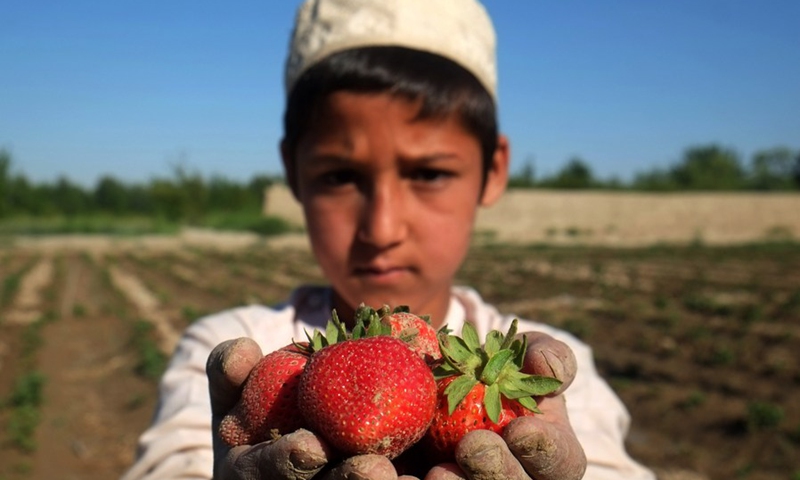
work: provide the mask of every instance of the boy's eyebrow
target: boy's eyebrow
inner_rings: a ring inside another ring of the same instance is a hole
[[[317,155],[313,155],[309,162],[307,162],[307,167],[320,167],[343,166],[353,167],[363,165],[366,163],[349,157],[331,153],[321,153]],[[400,156],[398,161],[402,164],[424,164],[435,163],[443,161],[458,160],[461,158],[456,152],[435,152],[418,156]]]
[[[441,161],[458,160],[461,158],[456,152],[437,152],[418,156],[401,156],[399,160],[403,163],[433,163]]]
[[[329,153],[313,154],[307,163],[306,161],[307,167],[327,166],[350,165],[359,163],[348,157]]]

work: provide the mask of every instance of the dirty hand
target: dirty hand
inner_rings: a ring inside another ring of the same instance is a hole
[[[501,478],[527,480],[581,479],[586,467],[585,455],[569,423],[562,393],[571,384],[576,372],[575,356],[567,346],[547,335],[528,333],[529,344],[524,370],[529,373],[555,377],[563,382],[562,387],[550,396],[540,399],[539,407],[545,415],[519,418],[507,426],[502,436],[483,430],[470,433],[462,441],[455,452],[459,464],[436,466],[425,476],[425,480],[486,479]],[[215,479],[311,479],[333,459],[332,452],[319,437],[305,429],[282,437],[275,442],[229,448],[216,435],[220,420],[237,402],[241,386],[252,368],[262,356],[260,348],[251,339],[242,338],[222,343],[212,351],[207,364],[214,430]],[[378,480],[398,478],[390,460],[378,455],[364,455],[347,459],[320,477],[325,480],[343,480],[347,478],[360,478]]]
[[[437,466],[428,473],[424,480],[453,480],[462,479],[479,480],[500,478],[515,480],[576,480],[582,478],[586,468],[586,457],[569,423],[565,403],[562,394],[574,379],[576,372],[576,361],[574,355],[567,345],[547,335],[539,333],[527,333],[529,345],[523,370],[528,373],[554,377],[564,382],[559,390],[548,396],[539,400],[538,405],[543,414],[515,419],[505,428],[502,437],[487,430],[474,431],[465,436],[456,448],[456,459],[459,464]]]
[[[283,436],[274,442],[266,442],[251,446],[246,445],[230,448],[217,435],[220,423],[225,414],[238,402],[241,388],[250,371],[263,356],[261,349],[252,339],[240,338],[222,343],[211,352],[206,366],[211,403],[214,452],[214,478],[218,480],[253,480],[257,479],[280,480],[288,479],[297,480],[310,479],[318,473],[334,458],[331,450],[321,439],[311,432],[303,429]],[[347,459],[319,477],[324,480],[343,480],[349,478],[361,478],[377,480],[397,479],[397,474],[392,464],[386,457],[377,455],[363,455]]]

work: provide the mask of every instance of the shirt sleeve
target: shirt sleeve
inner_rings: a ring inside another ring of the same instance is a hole
[[[210,401],[205,366],[209,354],[214,347],[228,338],[239,336],[234,332],[222,332],[212,327],[211,322],[198,322],[188,329],[180,340],[159,385],[159,400],[151,426],[140,436],[135,462],[123,476],[122,480],[179,479],[210,479],[213,475],[213,460]]]
[[[630,457],[625,448],[625,441],[630,425],[630,416],[623,403],[596,371],[591,350],[587,345],[574,340],[568,343],[576,355],[578,363],[578,373],[574,381],[565,394],[570,421],[587,457],[587,469],[584,480],[624,480],[655,480],[654,474]]]
[[[123,476],[121,480],[212,479],[214,461],[212,431],[212,418],[207,376],[205,370],[208,357],[214,347],[227,340],[242,337],[249,337],[256,341],[265,354],[285,345],[306,328],[314,328],[318,324],[296,319],[295,304],[304,307],[314,322],[325,315],[324,291],[317,289],[301,289],[292,298],[293,303],[286,303],[274,308],[259,306],[240,307],[213,315],[192,324],[180,339],[168,366],[160,381],[158,403],[151,425],[139,438],[137,454],[133,464]]]

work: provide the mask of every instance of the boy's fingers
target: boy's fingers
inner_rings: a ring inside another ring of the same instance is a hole
[[[209,390],[213,415],[217,416],[224,415],[235,405],[239,398],[241,386],[256,363],[264,356],[257,343],[251,339],[242,337],[222,343],[212,350],[207,361],[206,368],[209,384]]]
[[[228,453],[218,476],[223,480],[240,479],[296,480],[310,479],[320,471],[328,462],[330,458],[329,448],[317,437],[312,433],[306,430],[299,430],[290,434],[286,435],[271,443],[266,442],[255,446],[242,446],[231,449]]]
[[[511,452],[503,439],[498,435],[488,430],[475,430],[465,435],[456,448],[456,459],[459,465],[469,479],[474,480],[489,480],[502,478],[508,480],[529,480],[530,478]]]
[[[514,420],[504,429],[503,436],[509,448],[531,476],[537,480],[576,480],[583,477],[586,467],[586,459],[585,454],[568,421],[566,414],[566,407],[562,397],[543,398],[538,405],[545,414],[526,417],[521,417]]]
[[[432,468],[425,477],[424,480],[467,480],[466,476],[457,464],[441,464]]]
[[[577,363],[574,353],[566,344],[546,334],[537,332],[530,332],[525,334],[528,340],[528,346],[524,362],[523,370],[527,373],[556,378],[562,382],[561,387],[550,396],[559,395],[567,389],[574,379],[577,371]]]
[[[322,477],[323,480],[397,480],[398,476],[394,466],[388,458],[382,455],[359,455],[361,456],[350,457]]]

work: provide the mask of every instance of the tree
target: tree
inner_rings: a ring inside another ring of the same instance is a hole
[[[686,150],[681,163],[672,168],[671,175],[678,188],[690,190],[730,190],[739,189],[745,186],[745,174],[738,156],[734,151],[713,145],[691,147]]]
[[[51,200],[57,210],[66,215],[75,215],[88,212],[91,202],[88,193],[79,186],[73,183],[65,177],[61,176],[58,180],[52,190]]]
[[[10,184],[9,171],[11,163],[11,155],[6,149],[0,149],[0,218],[7,216],[10,210],[9,196],[10,192]]]
[[[535,177],[534,160],[532,156],[529,156],[518,172],[510,177],[507,185],[512,188],[530,188],[535,186],[536,181]]]
[[[758,151],[753,155],[751,163],[751,181],[754,188],[761,190],[773,190],[788,189],[792,188],[794,181],[793,177],[794,159],[794,154],[788,147],[776,147],[770,149]]]
[[[128,192],[123,184],[111,176],[104,176],[98,182],[93,193],[94,203],[98,209],[105,212],[117,214],[126,213],[128,209]]]
[[[794,166],[793,171],[793,177],[795,184],[796,188],[800,189],[800,152],[798,152],[796,157]]]
[[[639,173],[636,174],[632,183],[632,188],[637,190],[654,191],[672,191],[677,189],[677,186],[673,177],[670,171],[663,169],[655,168],[649,172]]]
[[[562,169],[552,178],[547,180],[543,183],[554,188],[575,189],[584,189],[589,188],[595,185],[593,173],[587,163],[582,159],[578,157],[572,157]]]
[[[260,206],[260,196],[256,199],[252,198],[251,193],[247,187],[237,182],[232,181],[222,176],[214,176],[208,183],[208,209],[211,211],[241,211],[249,208],[258,210]]]

